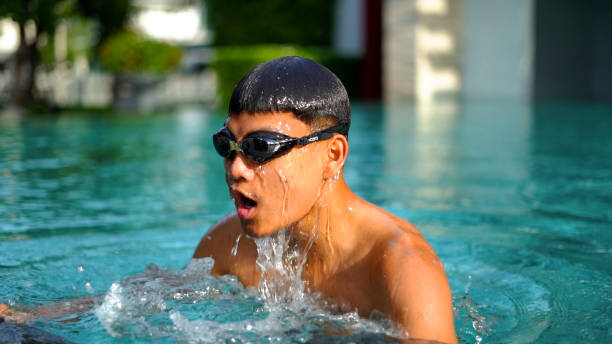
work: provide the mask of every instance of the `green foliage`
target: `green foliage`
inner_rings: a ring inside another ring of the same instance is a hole
[[[296,44],[308,46],[330,46],[335,1],[325,0],[207,0],[208,23],[214,34],[214,45],[285,44]]]
[[[250,70],[258,64],[281,56],[294,55],[310,58],[328,67],[342,80],[350,95],[357,94],[359,58],[343,57],[333,54],[329,48],[331,41],[335,1],[325,0],[206,0],[208,23],[214,34],[214,43],[217,47],[215,60],[213,66],[216,72],[220,108],[226,108],[234,88],[238,81]]]
[[[219,98],[219,105],[221,109],[226,109],[235,86],[246,73],[260,63],[283,56],[300,56],[312,59],[324,65],[337,75],[342,81],[347,89],[349,96],[356,91],[357,83],[357,71],[359,60],[355,58],[339,57],[326,48],[316,47],[306,47],[287,45],[257,45],[255,46],[230,46],[217,48],[216,55],[213,65],[217,75],[217,83]]]
[[[38,34],[46,33],[51,34],[54,32],[57,22],[60,17],[68,14],[72,9],[72,4],[70,0],[49,0],[39,1],[17,0],[2,0],[0,3],[0,18],[8,17],[21,25],[25,24],[29,20],[33,21],[36,25]]]
[[[84,17],[92,20],[98,24],[98,33],[96,47],[112,35],[122,31],[126,26],[127,22],[134,10],[132,4],[132,0],[76,0],[76,8],[80,14]]]
[[[68,60],[74,59],[76,55],[87,55],[90,51],[90,42],[94,41],[98,42],[111,33],[123,28],[129,17],[131,6],[131,0],[0,0],[0,18],[10,18],[18,23],[20,36],[19,48],[14,55],[15,66],[12,70],[12,76],[11,102],[20,106],[31,108],[47,101],[41,92],[37,92],[35,71],[42,61],[47,67],[52,67],[55,62],[54,45],[54,34],[59,23],[65,20],[69,23],[73,22],[77,16],[83,16],[90,20],[90,25],[98,28],[94,40],[92,35],[79,33],[79,28],[73,31],[77,37],[69,37],[69,44],[67,54]],[[36,34],[28,43],[24,40],[26,28],[31,23],[35,24]]]
[[[183,54],[182,49],[166,43],[160,42],[145,38],[133,32],[125,31],[112,36],[101,45],[100,52],[100,61],[103,68],[113,73],[148,73],[163,74],[168,72],[177,67],[181,60]]]
[[[96,26],[93,21],[79,16],[75,16],[67,20],[67,28],[66,61],[73,62],[80,56],[90,59],[94,53],[93,47]],[[46,45],[39,45],[41,56],[41,61],[44,66],[49,69],[53,68],[56,62],[55,49],[55,36],[50,36]]]

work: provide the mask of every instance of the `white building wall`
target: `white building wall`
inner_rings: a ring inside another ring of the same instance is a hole
[[[533,24],[533,0],[464,0],[462,71],[463,80],[462,85],[462,93],[465,98],[481,98],[512,97],[527,98],[531,93],[534,28]]]

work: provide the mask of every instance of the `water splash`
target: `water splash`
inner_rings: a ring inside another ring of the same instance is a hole
[[[174,342],[199,343],[237,342],[264,343],[301,343],[309,341],[322,342],[395,342],[398,335],[391,322],[383,315],[375,315],[370,319],[360,317],[356,312],[336,313],[329,311],[324,302],[318,295],[307,292],[307,287],[300,279],[305,260],[305,252],[297,249],[286,230],[277,234],[256,240],[259,257],[256,264],[265,273],[258,288],[245,288],[232,276],[215,277],[210,274],[215,261],[209,258],[192,260],[187,268],[181,271],[160,268],[152,264],[143,273],[128,277],[112,284],[102,303],[95,309],[95,313],[109,335],[118,338],[157,340],[167,338]]]
[[[194,305],[207,301],[224,299],[224,297],[235,295],[242,295],[249,297],[249,293],[244,290],[234,277],[226,276],[217,278],[211,275],[211,270],[214,264],[213,259],[205,258],[191,261],[185,269],[177,272],[170,269],[162,269],[151,263],[143,273],[126,277],[122,282],[114,282],[105,296],[103,302],[93,310],[103,326],[112,337],[120,337],[124,336],[157,338],[175,334],[172,324],[167,316],[168,312],[181,304]]]
[[[470,294],[467,293],[461,296],[454,297],[453,300],[456,323],[460,333],[464,334],[464,338],[460,338],[462,343],[469,343],[480,344],[483,340],[491,331],[492,326],[487,320],[480,306],[475,303],[471,298]],[[472,339],[467,338],[472,337]]]
[[[239,243],[241,238],[242,238],[242,234],[239,234],[237,237],[235,244],[232,248],[231,250],[231,254],[234,256],[236,256],[237,255]]]
[[[480,344],[489,333],[491,329],[491,325],[488,323],[486,318],[480,308],[472,299],[470,294],[470,290],[472,282],[472,276],[468,275],[468,279],[464,289],[464,294],[453,296],[453,310],[455,317],[455,326],[459,328],[459,332],[465,335],[461,338],[459,338],[460,343],[465,343]]]
[[[301,278],[304,266],[310,246],[303,251],[291,242],[291,234],[286,230],[281,230],[276,233],[266,237],[254,239],[257,249],[258,255],[256,263],[262,274],[258,290],[268,306],[272,308],[282,305],[296,306],[301,307],[302,302],[308,297],[304,283]]]

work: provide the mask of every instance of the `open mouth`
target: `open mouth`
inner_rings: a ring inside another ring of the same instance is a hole
[[[241,218],[246,219],[252,215],[258,203],[253,199],[248,197],[242,193],[238,191],[232,192],[232,196],[235,202],[238,214]]]

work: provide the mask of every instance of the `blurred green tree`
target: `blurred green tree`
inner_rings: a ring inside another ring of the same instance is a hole
[[[309,46],[329,46],[331,42],[331,36],[335,1],[325,0],[206,0],[208,22],[214,34],[214,44],[218,46],[233,45],[276,44],[295,44]]]
[[[1,0],[0,5],[0,18],[10,18],[17,23],[18,27],[19,40],[18,47],[14,55],[14,60],[11,93],[11,102],[21,107],[27,107],[46,103],[38,91],[36,83],[36,72],[41,62],[41,49],[51,40],[60,20],[67,17],[77,15],[86,17],[94,21],[98,28],[98,34],[97,45],[112,34],[123,29],[129,17],[131,7],[131,0]]]
[[[216,54],[212,65],[216,72],[219,99],[217,104],[221,109],[226,107],[234,87],[244,74],[258,64],[270,59],[286,55],[298,55],[308,57],[325,65],[338,75],[345,85],[350,95],[357,95],[359,87],[359,68],[360,58],[356,57],[337,55],[331,48],[335,1],[325,0],[206,0],[208,23],[213,35],[213,42],[216,47]]]
[[[18,24],[19,44],[14,56],[13,75],[13,82],[11,90],[11,102],[20,106],[30,106],[40,99],[36,85],[36,70],[40,62],[40,55],[39,46],[41,41],[49,38],[54,32],[59,18],[69,10],[69,1],[65,0],[1,0],[0,5],[0,18],[10,18]]]
[[[170,44],[149,39],[133,31],[124,31],[113,35],[104,40],[99,50],[100,63],[103,68],[113,74],[112,92],[113,100],[113,107],[117,110],[124,110],[131,106],[121,105],[126,103],[123,98],[138,97],[138,93],[160,81],[161,76],[178,67],[183,55],[183,50],[179,47]],[[136,105],[133,110],[139,110]]]
[[[129,19],[133,12],[134,8],[131,3],[131,0],[77,0],[77,10],[79,14],[94,21],[98,27],[97,34],[97,39],[95,43],[97,49],[104,41],[113,35],[124,30]]]
[[[128,73],[137,74],[141,73],[164,74],[175,68],[180,64],[183,51],[178,47],[170,44],[149,39],[139,34],[132,31],[124,31],[111,36],[102,43],[99,52],[100,63],[104,69],[114,74]]]

